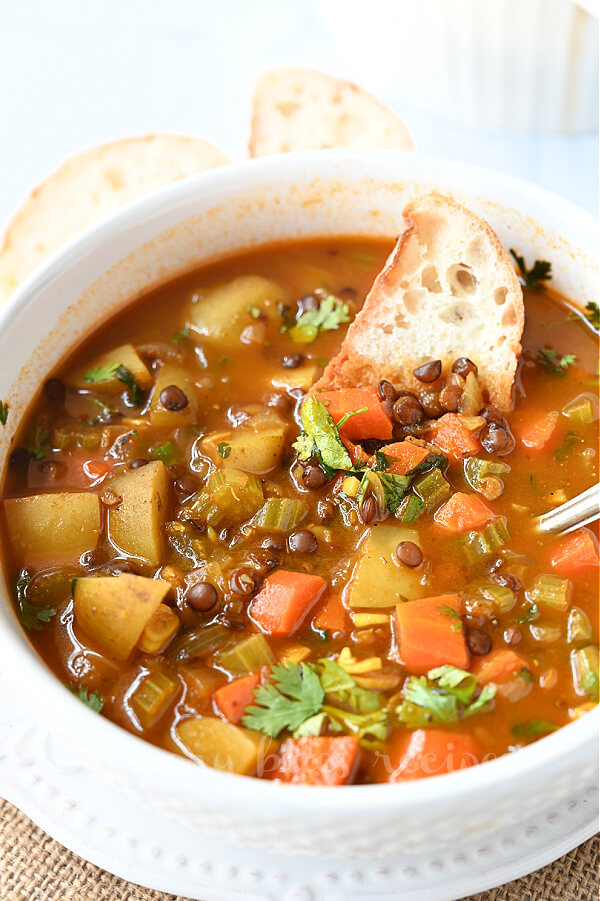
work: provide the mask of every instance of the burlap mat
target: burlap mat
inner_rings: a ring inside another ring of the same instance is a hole
[[[74,855],[45,834],[13,806],[0,799],[0,901],[187,901],[183,898],[139,887],[111,875]],[[531,875],[489,892],[472,896],[468,901],[572,901],[597,901],[599,892],[600,839],[596,837],[552,864]]]

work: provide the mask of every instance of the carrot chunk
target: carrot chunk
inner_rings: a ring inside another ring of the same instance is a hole
[[[279,761],[273,773],[273,778],[289,783],[319,785],[341,785],[351,781],[357,769],[359,760],[359,748],[357,739],[352,737],[304,737],[296,740],[288,739],[282,745],[279,752]]]
[[[591,566],[598,567],[600,561],[599,556],[598,541],[590,529],[581,529],[567,537],[556,549],[551,561],[553,567],[567,573],[574,569]]]
[[[306,616],[322,595],[328,584],[319,576],[307,573],[279,570],[266,578],[260,590],[253,600],[250,610],[251,618],[262,631],[272,635],[290,636],[299,628]]]
[[[416,674],[424,674],[432,668],[446,664],[450,664],[460,668],[467,668],[469,660],[468,653],[460,618],[461,604],[459,596],[454,594],[440,596],[405,602],[397,605],[395,615],[401,660],[409,671]]]
[[[313,625],[317,630],[336,632],[344,631],[347,626],[347,612],[344,606],[340,595],[334,594],[326,598],[321,608],[313,620]]]
[[[431,729],[418,729],[410,733],[401,733],[393,740],[389,758],[385,763],[388,783],[422,778],[453,772],[480,763],[483,757],[483,751],[481,745],[472,735],[459,732]]]
[[[371,465],[374,458],[365,452],[361,446],[356,444],[342,434],[340,436],[342,442],[346,448],[350,457],[352,463],[355,467],[357,463],[362,462]]]
[[[494,519],[494,515],[478,495],[456,492],[435,514],[434,519],[441,526],[451,532],[467,532],[481,528]]]
[[[375,387],[367,388],[345,389],[319,392],[315,395],[327,408],[337,424],[345,414],[367,407],[366,412],[351,417],[341,430],[341,434],[345,437],[355,441],[371,438],[382,439],[388,439],[392,437],[392,423],[382,404]]]
[[[541,450],[549,441],[552,437],[559,418],[559,412],[553,411],[544,415],[537,419],[532,419],[517,429],[517,434],[522,444],[531,449],[536,450]]]
[[[245,708],[254,702],[253,693],[260,683],[260,675],[256,673],[247,675],[236,679],[224,685],[215,691],[213,697],[219,709],[229,722],[237,725],[244,715]]]
[[[406,440],[385,446],[381,449],[384,454],[394,458],[398,462],[394,462],[387,471],[394,474],[405,475],[421,464],[429,455],[430,451],[426,448],[412,442]]]
[[[484,684],[491,682],[502,684],[510,680],[519,672],[529,668],[527,660],[523,657],[511,650],[498,650],[478,659],[475,663],[472,670],[479,684]]]
[[[446,454],[458,459],[475,454],[480,448],[479,441],[464,425],[458,415],[454,413],[445,413],[438,421],[438,426],[430,434],[431,440]]]

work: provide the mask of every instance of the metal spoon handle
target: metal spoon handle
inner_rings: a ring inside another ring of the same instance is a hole
[[[551,511],[540,516],[538,522],[538,528],[545,532],[569,532],[586,525],[600,518],[600,484],[596,484],[577,496]]]

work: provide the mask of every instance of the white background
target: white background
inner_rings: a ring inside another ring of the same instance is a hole
[[[314,0],[168,0],[0,0],[0,223],[4,222],[32,185],[40,180],[69,154],[87,145],[131,134],[165,130],[207,137],[238,159],[246,155],[250,98],[255,78],[266,67],[283,64],[303,64],[341,75],[352,75],[368,87],[373,77],[361,60],[345,58],[322,23]],[[406,117],[420,151],[483,165],[542,184],[595,212],[598,198],[597,136],[545,137],[497,133],[461,127],[396,102],[393,82],[383,98]],[[369,0],[359,5],[367,16]]]

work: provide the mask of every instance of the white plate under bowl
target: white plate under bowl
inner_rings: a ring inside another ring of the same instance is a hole
[[[597,710],[529,747],[468,770],[406,784],[323,788],[282,785],[216,772],[155,748],[89,711],[52,676],[22,634],[3,587],[0,620],[0,791],[67,846],[117,874],[142,884],[198,898],[400,898],[442,901],[486,888],[530,871],[567,851],[596,831]],[[598,297],[597,224],[593,218],[549,193],[501,176],[413,154],[330,152],[267,158],[208,173],[174,185],[129,206],[75,240],[26,281],[0,316],[0,398],[10,404],[9,421],[0,438],[0,453],[5,460],[15,428],[34,390],[70,347],[144,289],[208,261],[275,240],[352,235],[394,236],[401,230],[403,205],[418,193],[435,188],[448,191],[489,220],[504,243],[531,258],[551,260],[557,289],[582,306]]]

